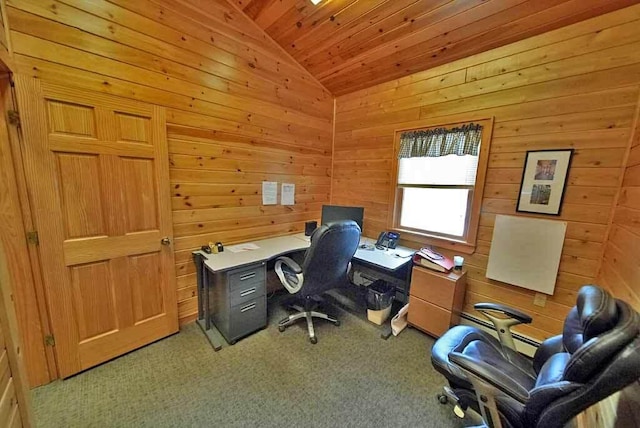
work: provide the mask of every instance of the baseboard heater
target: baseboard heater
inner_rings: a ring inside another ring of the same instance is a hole
[[[467,313],[462,313],[460,317],[464,319],[478,325],[485,330],[489,330],[497,335],[497,332],[493,324],[488,321],[481,319]],[[537,348],[540,346],[541,342],[537,341],[525,336],[523,336],[515,332],[512,332],[513,339],[521,342],[525,345]]]

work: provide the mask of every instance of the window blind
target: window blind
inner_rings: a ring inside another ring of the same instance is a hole
[[[419,157],[403,158],[399,159],[398,185],[402,186],[419,185],[428,185],[474,186],[477,172],[478,156],[466,155],[462,156],[454,155],[436,157]]]

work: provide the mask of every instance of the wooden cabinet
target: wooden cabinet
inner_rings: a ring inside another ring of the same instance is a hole
[[[439,337],[453,325],[458,324],[463,305],[466,285],[466,272],[460,272],[442,273],[417,266],[413,266],[409,303],[408,323],[413,326],[435,337]]]

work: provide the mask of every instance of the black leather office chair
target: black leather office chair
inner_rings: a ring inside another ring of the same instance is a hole
[[[615,299],[603,289],[587,284],[580,289],[576,305],[566,317],[562,334],[548,339],[542,343],[531,360],[515,351],[508,342],[501,342],[485,332],[470,326],[455,326],[437,340],[432,349],[432,365],[447,378],[451,387],[444,390],[463,408],[470,406],[480,411],[486,424],[495,427],[562,427],[580,412],[640,378],[640,317],[627,303]],[[500,305],[480,304],[481,312],[500,312],[516,323],[532,321],[529,316]],[[503,324],[503,334],[511,334]]]
[[[311,343],[317,343],[313,325],[312,317],[326,319],[338,326],[340,321],[325,314],[314,310],[318,303],[317,297],[329,290],[348,283],[348,271],[351,260],[359,244],[361,230],[357,223],[349,220],[329,223],[318,228],[311,237],[311,244],[306,254],[302,267],[288,257],[281,257],[276,260],[275,270],[284,287],[292,294],[301,297],[302,305],[292,305],[298,312],[281,321],[278,328],[282,332],[300,318],[306,318]]]

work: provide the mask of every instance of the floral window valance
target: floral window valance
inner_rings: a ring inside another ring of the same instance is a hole
[[[397,158],[426,157],[438,157],[453,154],[460,156],[469,155],[478,156],[482,133],[482,126],[477,124],[470,123],[456,128],[440,128],[403,132],[400,137],[400,149]]]

